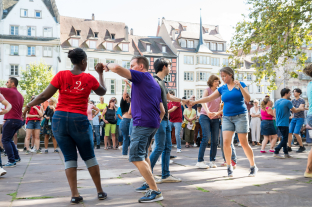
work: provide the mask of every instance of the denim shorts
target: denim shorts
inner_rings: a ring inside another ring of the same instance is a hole
[[[262,120],[261,123],[261,135],[267,136],[272,135],[276,135],[277,133],[277,131],[274,125],[274,124],[273,120]]]
[[[310,126],[312,126],[312,115],[307,115],[306,120],[307,124]]]
[[[302,127],[304,122],[304,118],[293,118],[290,123],[289,128],[289,133],[300,134],[300,131]]]
[[[241,114],[233,116],[224,116],[223,118],[222,127],[222,131],[230,131],[240,133],[248,133],[249,131],[249,123],[247,113],[243,113],[245,114]]]
[[[157,132],[157,128],[152,128],[137,126],[133,126],[132,131],[130,145],[130,150],[129,155],[130,153],[129,160],[130,162],[139,161],[143,161],[147,158],[148,154],[148,149],[150,145],[152,139],[156,133]]]
[[[29,121],[28,122],[26,128],[27,129],[39,129],[40,130],[41,129],[40,122],[39,120],[31,120]]]

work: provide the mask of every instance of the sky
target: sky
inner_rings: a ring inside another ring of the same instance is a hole
[[[234,32],[233,28],[237,22],[244,20],[242,14],[248,14],[248,5],[244,4],[244,0],[159,0],[155,1],[145,0],[64,0],[56,0],[57,5],[59,12],[62,16],[66,16],[91,19],[93,12],[96,20],[112,21],[117,22],[124,22],[129,29],[133,27],[134,35],[145,36],[156,36],[158,22],[158,18],[164,17],[168,20],[172,20],[195,23],[199,23],[200,17],[200,7],[202,10],[202,18],[203,24],[219,25],[221,35],[229,43]]]

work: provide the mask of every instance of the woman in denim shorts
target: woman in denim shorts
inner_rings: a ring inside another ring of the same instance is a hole
[[[59,96],[58,103],[52,118],[52,131],[63,154],[65,159],[65,171],[71,191],[72,195],[70,202],[72,204],[77,204],[84,200],[80,195],[77,188],[77,148],[81,157],[84,161],[96,187],[98,200],[104,200],[107,196],[101,186],[100,169],[94,153],[93,140],[91,136],[92,128],[88,119],[87,114],[88,98],[92,90],[98,95],[103,96],[106,92],[106,90],[103,79],[103,70],[96,66],[95,69],[99,75],[100,85],[95,77],[87,73],[84,73],[87,67],[87,54],[79,47],[69,51],[68,55],[73,65],[72,70],[62,70],[56,74],[47,88],[34,100],[27,104],[23,113],[25,115],[33,105],[37,105],[45,101],[54,95],[59,89]]]
[[[192,102],[192,105],[203,103],[210,102],[216,99],[221,96],[221,98],[224,103],[223,113],[224,115],[222,124],[222,128],[224,147],[223,145],[225,157],[228,168],[228,176],[231,177],[233,176],[233,167],[231,164],[231,146],[233,134],[236,132],[238,135],[240,142],[249,161],[250,165],[250,171],[249,176],[251,177],[255,176],[258,170],[255,164],[253,152],[248,142],[248,137],[249,125],[247,109],[245,102],[250,102],[250,96],[247,88],[245,83],[235,80],[234,79],[234,72],[232,68],[228,67],[225,67],[220,70],[221,77],[225,85],[221,86],[208,97],[202,98],[196,101]]]

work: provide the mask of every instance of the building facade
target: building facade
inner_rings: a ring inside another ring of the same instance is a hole
[[[19,79],[21,75],[21,71],[26,69],[29,64],[42,61],[56,72],[58,71],[58,64],[60,52],[59,44],[60,28],[58,11],[54,0],[5,0],[0,2],[0,79],[5,80],[9,77],[15,77]]]

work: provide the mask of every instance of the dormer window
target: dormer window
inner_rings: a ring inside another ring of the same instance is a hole
[[[115,34],[111,34],[111,39],[114,40],[115,40]]]
[[[146,48],[147,53],[148,52],[151,52],[151,48],[149,44],[148,44]]]
[[[207,33],[208,33],[208,28],[204,28],[204,32]]]
[[[122,44],[122,51],[128,52],[129,50],[129,44]]]
[[[166,53],[166,46],[162,46],[162,53]]]
[[[91,41],[90,39],[89,44],[89,48],[94,49],[96,49],[96,41]]]
[[[28,10],[26,9],[21,9],[21,17],[28,17]]]
[[[98,32],[95,32],[94,35],[95,38],[98,38]]]
[[[113,50],[113,43],[111,42],[106,42],[106,49],[109,50]]]
[[[71,46],[74,47],[78,47],[79,45],[79,40],[77,39],[71,39]]]
[[[187,48],[194,48],[194,41],[188,40],[187,41]]]
[[[76,33],[77,36],[80,36],[81,32],[81,30],[77,30]]]
[[[183,31],[186,31],[186,28],[188,27],[184,26],[183,27]]]
[[[179,30],[175,30],[175,34],[179,34]]]

